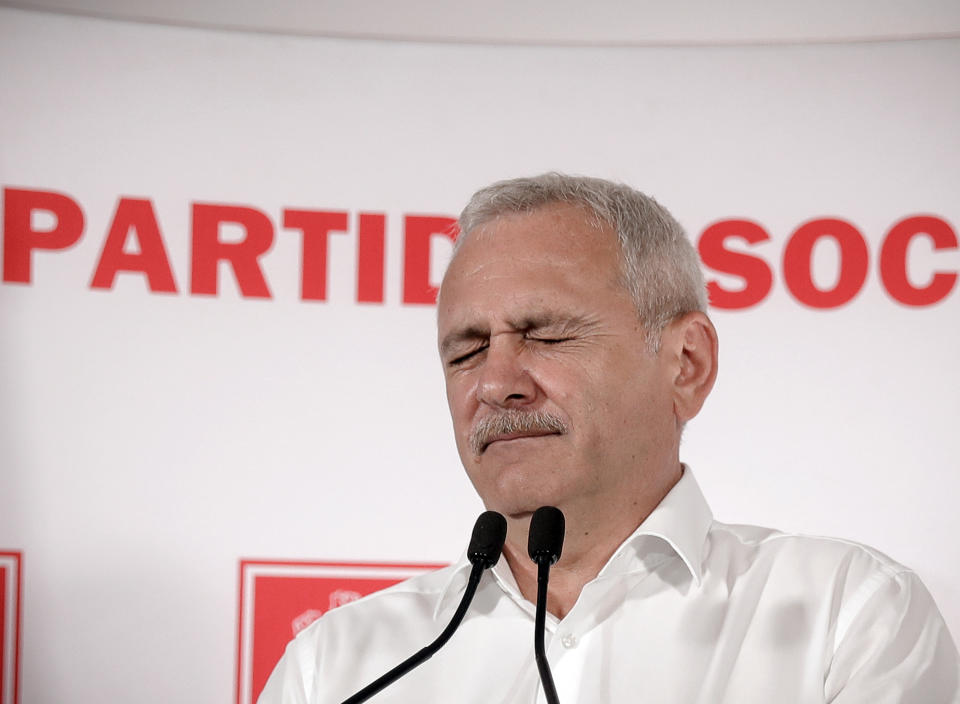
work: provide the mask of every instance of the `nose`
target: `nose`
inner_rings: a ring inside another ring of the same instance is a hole
[[[538,394],[538,387],[524,362],[522,345],[506,336],[492,338],[487,349],[477,388],[479,401],[490,406],[505,408],[517,408],[534,402]]]

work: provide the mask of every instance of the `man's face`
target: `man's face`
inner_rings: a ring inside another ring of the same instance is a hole
[[[580,208],[557,204],[526,214],[505,216],[483,226],[466,240],[446,273],[438,301],[438,334],[448,397],[459,454],[473,484],[487,507],[517,517],[546,504],[568,509],[605,510],[640,492],[651,473],[674,460],[677,428],[670,390],[670,372],[660,358],[649,352],[633,300],[617,278],[620,270],[619,245],[611,229],[597,230]]]

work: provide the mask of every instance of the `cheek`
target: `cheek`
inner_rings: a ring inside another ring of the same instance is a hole
[[[547,395],[570,413],[591,413],[603,412],[620,400],[622,395],[626,390],[623,379],[610,373],[609,369],[599,360],[584,361],[577,359],[564,364],[555,364],[546,369],[541,386],[547,391]]]
[[[589,419],[599,435],[608,437],[627,432],[634,432],[638,425],[648,425],[651,420],[663,414],[665,400],[661,381],[651,366],[649,360],[637,358],[636,354],[627,352],[601,360],[597,364],[584,367],[578,381],[578,387],[571,390],[571,394],[579,396],[581,412]]]
[[[474,387],[470,380],[462,377],[447,378],[446,385],[446,393],[449,409],[455,430],[459,436],[464,425],[470,426],[477,405]]]

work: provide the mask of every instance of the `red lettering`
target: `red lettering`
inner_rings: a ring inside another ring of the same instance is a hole
[[[300,229],[303,234],[301,292],[301,300],[327,300],[328,247],[329,235],[333,232],[346,232],[348,219],[347,212],[332,212],[297,210],[284,210],[284,228]]]
[[[191,293],[196,294],[216,295],[218,291],[217,269],[219,261],[226,261],[230,263],[242,295],[246,297],[270,298],[271,295],[258,260],[270,247],[273,241],[273,229],[271,221],[263,212],[250,207],[194,203],[192,210],[192,224],[193,243],[191,281]],[[222,242],[219,236],[221,223],[239,224],[247,233],[242,241],[234,243]]]
[[[841,307],[859,293],[867,277],[869,253],[866,241],[854,225],[840,219],[817,219],[801,225],[790,237],[784,250],[783,263],[784,281],[791,294],[800,302],[811,307],[823,309]],[[817,241],[825,237],[833,238],[840,246],[839,273],[834,287],[825,290],[817,288],[812,277],[812,252]]]
[[[146,275],[148,286],[152,292],[176,293],[177,291],[169,261],[156,218],[152,202],[148,199],[120,198],[91,283],[91,288],[112,289],[118,271],[138,272]],[[137,241],[139,253],[128,253],[123,250],[131,232]]]
[[[747,220],[724,220],[713,224],[702,233],[697,247],[704,265],[715,271],[740,277],[745,282],[741,290],[724,289],[716,280],[708,280],[707,287],[711,306],[722,309],[743,309],[756,305],[768,295],[772,287],[773,277],[771,269],[763,259],[726,248],[726,240],[731,239],[741,239],[752,245],[770,240],[770,236],[761,225]]]
[[[31,283],[31,256],[34,249],[53,250],[65,249],[75,244],[81,237],[84,226],[84,215],[79,205],[67,195],[49,191],[4,188],[4,199],[3,281],[8,282]],[[31,222],[34,211],[44,211],[53,215],[56,221],[53,227],[47,230],[34,230]]]
[[[911,306],[929,306],[942,300],[951,292],[958,278],[957,273],[935,272],[926,286],[916,287],[909,280],[907,274],[907,250],[911,241],[917,236],[926,235],[933,243],[934,250],[957,249],[959,240],[955,231],[942,219],[930,216],[913,216],[904,219],[894,225],[887,234],[880,251],[880,274],[883,284],[890,296],[899,302]]]
[[[404,262],[403,303],[412,304],[435,304],[438,288],[430,283],[430,268],[431,240],[434,235],[442,235],[454,242],[457,235],[456,220],[450,217],[434,216],[406,216],[404,230]]]
[[[384,303],[384,284],[385,216],[380,214],[362,213],[359,215],[358,242],[357,301],[369,303]]]

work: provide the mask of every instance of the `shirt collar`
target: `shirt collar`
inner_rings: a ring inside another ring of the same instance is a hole
[[[452,612],[456,607],[467,584],[472,567],[464,550],[459,560],[454,564],[450,575],[441,591],[441,595],[434,610],[434,619],[446,611]],[[499,561],[492,569],[486,570],[482,577],[478,589],[482,589],[492,581],[496,582],[501,590],[522,601],[522,596],[505,557],[501,555]]]
[[[708,532],[713,521],[712,512],[691,470],[684,464],[682,476],[667,494],[631,536],[624,541],[601,571],[601,576],[635,571],[642,556],[641,550],[645,537],[660,538],[684,562],[697,586],[701,584],[703,555]]]
[[[712,512],[691,470],[684,464],[681,478],[633,533],[620,545],[600,572],[597,577],[614,577],[648,569],[644,559],[648,549],[643,545],[651,537],[659,539],[683,561],[697,586],[701,584],[703,554],[707,535],[713,520]],[[465,587],[471,568],[465,550],[454,565],[449,578],[443,588],[434,613],[435,618],[445,610],[455,608]],[[495,580],[503,591],[521,599],[518,588],[505,558],[501,556],[499,563],[482,578],[481,586]]]

